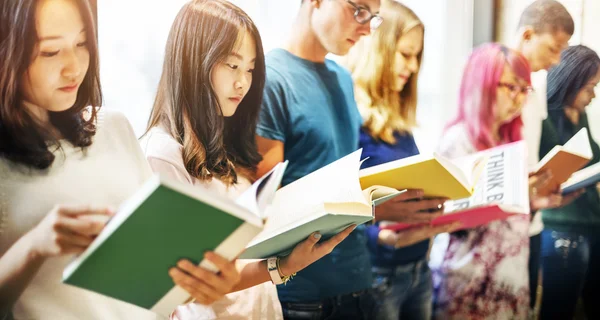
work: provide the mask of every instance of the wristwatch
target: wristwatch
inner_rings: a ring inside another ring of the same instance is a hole
[[[278,285],[283,283],[283,280],[279,272],[278,267],[278,257],[272,257],[267,259],[267,266],[270,277],[273,284]]]
[[[267,260],[267,267],[273,284],[277,285],[281,284],[285,284],[295,276],[296,276],[296,272],[290,275],[283,275],[280,266],[280,257],[272,257]]]

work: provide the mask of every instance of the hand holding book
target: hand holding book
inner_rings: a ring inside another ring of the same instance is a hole
[[[444,203],[449,199],[445,198],[424,198],[424,190],[416,189],[412,189],[406,191],[392,199],[375,207],[375,220],[381,220],[405,223],[429,223],[443,214],[444,208]]]
[[[98,208],[87,206],[58,206],[51,210],[46,216],[28,235],[32,238],[33,250],[36,255],[44,258],[49,257],[82,252],[91,244],[94,239],[102,230],[110,218],[114,214],[109,208]]]
[[[571,176],[567,181],[561,184],[561,192],[563,195],[567,195],[574,192],[574,191],[596,185],[597,189],[600,185],[598,182],[600,179],[600,163],[596,163],[574,173]]]
[[[264,211],[280,183],[286,164],[281,163],[265,176],[257,180],[241,198],[234,202],[216,193],[158,176],[153,176],[140,189],[121,205],[118,211],[104,227],[107,218],[100,221],[97,214],[76,214],[78,219],[99,220],[102,227],[87,236],[94,240],[81,242],[87,249],[67,265],[63,273],[63,282],[115,298],[153,311],[167,318],[177,306],[193,297],[201,303],[210,303],[221,297],[237,285],[240,276],[234,262],[218,263],[222,260],[234,261],[252,239],[264,228]],[[204,252],[215,252],[214,258],[205,258]],[[83,221],[83,225],[96,226],[96,222]],[[178,262],[182,258],[188,260]]]
[[[586,128],[582,128],[579,132],[574,135],[564,146],[557,145],[544,156],[534,168],[532,172],[541,173],[550,170],[552,171],[552,178],[545,186],[537,188],[537,194],[542,195],[548,195],[557,189],[565,189],[564,184],[591,160],[593,156],[592,150],[590,145],[588,132]],[[562,194],[571,192],[581,188],[576,185],[569,187],[570,191]]]
[[[461,221],[460,229],[468,229],[483,225],[495,220],[505,219],[514,215],[530,213],[528,179],[526,163],[522,160],[526,158],[526,144],[521,141],[485,150],[463,158],[451,159],[455,163],[483,163],[483,169],[477,165],[479,174],[475,174],[479,179],[472,190],[472,195],[468,198],[454,200],[453,198],[444,204],[444,214],[435,219],[429,223],[418,224],[414,223],[397,223],[393,225],[380,226],[379,228],[399,231],[431,225],[435,226],[444,225],[456,221]],[[487,161],[478,162],[482,158]]]
[[[174,283],[188,292],[195,302],[206,305],[210,305],[216,301],[221,299],[228,293],[232,292],[234,287],[240,282],[241,276],[235,265],[235,261],[230,261],[212,252],[208,252],[203,256],[216,266],[220,272],[214,273],[203,268],[187,260],[180,260],[176,267],[172,267],[169,271],[169,276],[173,279]]]
[[[537,171],[529,174],[529,187],[530,207],[533,212],[544,209],[556,208],[564,206],[570,203],[584,193],[586,189],[580,189],[569,194],[565,195],[562,194],[559,188],[540,194],[537,190],[547,190],[548,185],[553,181],[554,177],[551,170]]]
[[[310,235],[307,240],[296,245],[291,254],[281,259],[281,272],[285,275],[290,275],[300,271],[328,254],[352,232],[356,227],[356,225],[352,225],[324,242],[320,243],[321,234],[316,232]]]
[[[242,289],[238,287],[241,279],[241,274],[236,267],[236,261],[230,261],[212,252],[207,252],[204,257],[218,268],[219,272],[214,273],[185,259],[179,261],[176,266],[169,269],[169,274],[175,284],[184,289],[194,300],[194,302],[205,305],[209,305],[221,299],[227,294]],[[281,276],[291,275],[300,271],[329,253],[340,243],[357,227],[353,225],[324,242],[320,243],[321,235],[316,232],[312,234],[304,241],[298,244],[288,256],[281,258],[280,268]]]
[[[19,263],[18,270],[8,272],[15,275],[10,281],[11,285],[1,292],[3,304],[9,305],[17,300],[44,261],[49,258],[62,257],[83,252],[104,228],[108,220],[113,216],[114,212],[106,207],[100,207],[64,205],[58,205],[48,212],[44,218],[34,227],[22,237],[4,254],[3,258],[16,261],[24,257],[23,263]]]
[[[426,225],[397,232],[393,230],[385,229],[380,230],[378,237],[378,243],[380,244],[394,246],[396,249],[409,246],[431,238],[441,233],[445,233],[452,232],[460,228],[461,223],[459,221],[438,225]]]

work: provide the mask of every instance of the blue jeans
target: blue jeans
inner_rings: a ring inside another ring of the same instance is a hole
[[[326,299],[318,302],[298,303],[293,303],[281,302],[284,319],[289,320],[369,320],[374,318],[374,313],[377,308],[377,303],[370,289],[359,292],[342,295]]]
[[[538,280],[541,261],[541,234],[530,236],[530,255],[528,267],[529,267],[529,277],[530,299],[530,308],[533,309],[536,304],[537,296]]]
[[[433,286],[431,272],[425,259],[420,261],[391,268],[373,268],[374,278],[374,292],[380,306],[375,319],[388,320],[408,319],[423,320],[427,320],[431,319],[432,311]]]
[[[540,319],[572,319],[580,296],[583,300],[585,312],[588,319],[600,319],[600,237],[571,233],[559,232],[547,229],[542,232],[542,257],[543,289],[542,304],[540,314]]]

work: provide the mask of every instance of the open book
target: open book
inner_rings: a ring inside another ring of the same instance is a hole
[[[588,187],[596,184],[600,182],[600,163],[595,163],[597,164],[592,165],[574,173],[565,183],[561,184],[561,190],[564,195],[571,193],[580,189]]]
[[[488,160],[480,179],[475,187],[473,197],[457,200],[451,200],[445,203],[445,214],[433,221],[432,225],[439,225],[458,221],[462,222],[460,229],[467,229],[486,224],[494,220],[505,219],[517,214],[530,214],[528,174],[526,159],[526,145],[524,140],[483,151],[473,155],[455,159],[456,163],[466,163],[477,161],[481,156],[485,156]],[[423,225],[415,224],[393,223],[380,223],[381,228],[399,231]]]
[[[443,197],[451,199],[461,199],[472,195],[474,188],[485,165],[485,158],[463,163],[452,161],[442,156],[435,154],[431,156],[418,155],[390,162],[360,170],[360,182],[363,189],[376,185],[382,185],[400,190],[409,189],[422,189],[427,197]]]
[[[585,166],[590,161],[593,156],[589,140],[587,128],[582,128],[579,132],[572,137],[564,146],[556,146],[547,154],[543,158],[534,169],[533,172],[540,172],[546,170],[551,170],[553,174],[553,180],[544,188],[538,189],[537,193],[542,196],[547,195],[558,189],[560,185],[568,180],[571,175]]]
[[[189,294],[181,288],[174,285],[167,271],[181,259],[185,258],[213,272],[219,271],[214,265],[203,258],[204,252],[210,250],[230,260],[235,259],[252,239],[262,230],[265,210],[279,185],[287,163],[280,163],[270,172],[258,181],[236,202],[209,191],[202,190],[197,187],[155,176],[150,179],[133,196],[123,203],[116,214],[84,253],[75,258],[63,271],[63,282],[92,291],[145,308],[167,317],[176,307],[189,299]]]
[[[362,190],[359,181],[359,172],[362,149],[353,153],[330,164],[292,183],[277,191],[273,204],[269,207],[267,221],[264,229],[248,246],[239,258],[252,259],[265,258],[285,253],[292,249],[299,243],[307,239],[311,233],[318,231],[326,237],[339,233],[345,228],[353,224],[360,224],[373,220],[373,205],[389,200],[402,192],[395,189],[377,186]]]

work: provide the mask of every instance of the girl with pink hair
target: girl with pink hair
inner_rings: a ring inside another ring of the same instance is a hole
[[[434,272],[435,297],[434,302],[435,317],[441,319],[526,319],[529,309],[528,267],[529,249],[529,216],[517,216],[504,221],[496,221],[482,227],[450,234],[450,239],[441,264]],[[457,117],[447,125],[439,149],[440,153],[449,157],[459,157],[497,146],[521,140],[522,119],[521,111],[528,93],[531,89],[529,63],[520,53],[497,44],[487,44],[476,48],[470,57],[465,68],[460,89]]]

